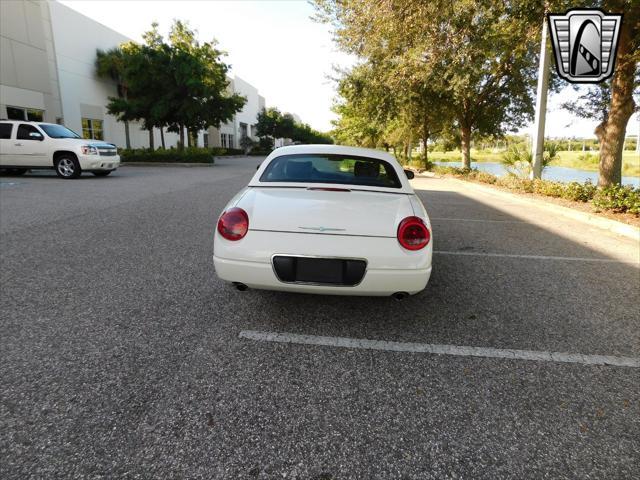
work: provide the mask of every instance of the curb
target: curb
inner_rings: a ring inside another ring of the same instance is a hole
[[[168,162],[122,162],[120,166],[146,166],[179,167],[213,167],[215,163],[190,163]]]
[[[467,181],[449,177],[444,177],[448,180],[452,180],[461,183],[466,189],[479,191],[492,194],[513,200],[524,204],[535,205],[553,213],[603,229],[619,235],[625,236],[636,241],[640,241],[640,228],[619,221],[613,220],[559,205],[554,204],[540,199],[524,197],[518,194],[507,192],[486,186]]]

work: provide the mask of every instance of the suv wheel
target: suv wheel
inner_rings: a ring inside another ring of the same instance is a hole
[[[81,168],[77,159],[73,156],[66,154],[59,156],[55,161],[55,169],[58,176],[64,179],[73,179],[78,178],[81,174]]]

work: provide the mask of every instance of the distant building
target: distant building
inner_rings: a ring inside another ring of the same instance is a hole
[[[242,110],[236,114],[233,120],[225,124],[221,125],[219,129],[211,127],[208,131],[208,146],[230,148],[241,148],[241,142],[243,137],[247,137],[253,140],[257,140],[256,130],[257,116],[260,111],[265,108],[265,99],[261,96],[256,88],[238,77],[229,80],[229,91],[234,92],[246,97],[247,101]]]
[[[125,125],[106,112],[108,97],[117,95],[116,85],[112,81],[96,77],[95,70],[96,49],[109,50],[131,39],[57,2],[35,1],[2,1],[0,3],[0,118],[32,120],[63,124],[87,138],[104,139],[121,147],[125,146]],[[243,135],[254,137],[257,115],[266,102],[255,87],[236,77],[229,85],[230,90],[247,97],[247,103],[231,122],[215,129],[200,133],[199,144],[240,148],[240,141]],[[149,147],[149,134],[136,122],[130,122],[130,141],[133,148]],[[177,145],[178,134],[164,132],[167,147]],[[155,129],[155,145],[160,146],[160,131]]]

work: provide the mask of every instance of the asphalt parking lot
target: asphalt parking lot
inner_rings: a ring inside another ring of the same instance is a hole
[[[58,180],[53,173],[0,178],[0,351],[0,478],[291,478],[323,480],[349,478],[544,478],[635,479],[640,468],[640,251],[638,242],[496,196],[467,190],[461,182],[441,179],[417,179],[413,184],[431,215],[434,234],[434,271],[426,291],[401,302],[386,298],[329,297],[257,291],[238,292],[216,278],[211,261],[214,222],[229,198],[248,181],[260,159],[221,159],[214,168],[124,167],[106,179],[87,175],[76,181]],[[598,364],[603,355],[621,360],[621,364]]]

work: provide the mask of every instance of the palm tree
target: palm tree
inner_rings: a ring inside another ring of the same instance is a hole
[[[118,97],[126,101],[127,95],[128,87],[124,78],[124,56],[121,48],[115,48],[105,51],[98,49],[95,64],[97,75],[102,78],[108,78],[114,81],[117,86]],[[131,149],[130,140],[129,123],[127,118],[123,118],[123,122],[125,127],[125,140],[127,149]]]

